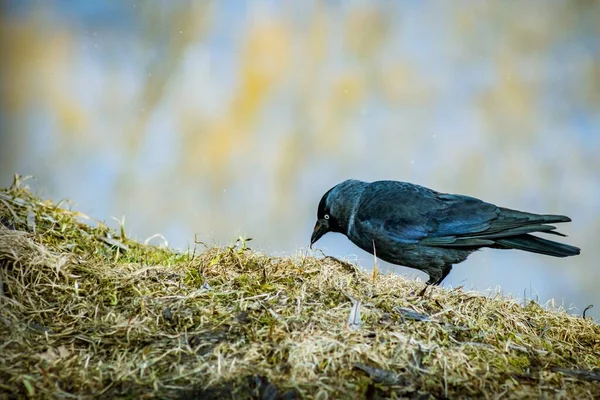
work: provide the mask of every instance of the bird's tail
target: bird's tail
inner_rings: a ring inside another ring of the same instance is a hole
[[[580,254],[580,249],[574,246],[569,245],[541,238],[528,234],[494,240],[496,244],[503,248],[511,249],[515,249],[557,257],[566,257]]]

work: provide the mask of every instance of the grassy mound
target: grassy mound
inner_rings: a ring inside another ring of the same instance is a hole
[[[320,398],[494,398],[501,395],[514,398],[600,398],[600,327],[591,320],[544,308],[532,301],[524,307],[511,299],[433,288],[424,298],[415,295],[423,285],[394,275],[373,276],[335,259],[300,256],[285,258],[271,257],[251,251],[242,240],[229,247],[179,253],[164,248],[140,244],[76,212],[37,198],[17,179],[16,184],[0,193],[0,397],[71,398],[75,397],[184,398],[254,398],[267,399]]]

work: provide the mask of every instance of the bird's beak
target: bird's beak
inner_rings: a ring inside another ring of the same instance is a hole
[[[316,222],[311,238],[310,248],[312,249],[312,245],[316,242],[324,235],[328,232],[329,226],[328,222],[325,220],[320,219]]]

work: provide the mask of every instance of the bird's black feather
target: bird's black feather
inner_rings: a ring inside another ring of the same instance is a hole
[[[329,190],[323,197],[319,206],[319,219],[326,208],[338,225],[336,230],[343,233],[358,246],[389,262],[423,270],[430,275],[430,283],[439,283],[449,272],[453,264],[464,261],[472,251],[482,247],[509,248],[560,257],[579,254],[579,248],[530,235],[537,232],[565,236],[554,229],[553,223],[569,222],[570,218],[560,215],[544,215],[503,208],[469,196],[440,193],[422,186],[396,181],[381,181],[370,183],[350,179]]]

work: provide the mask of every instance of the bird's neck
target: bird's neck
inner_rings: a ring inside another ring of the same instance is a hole
[[[343,193],[340,193],[340,197],[344,199],[344,201],[337,204],[332,212],[337,216],[338,222],[337,231],[348,236],[353,229],[355,216],[358,208],[363,190],[367,184],[363,182],[356,182],[354,185],[346,187],[342,189]]]

